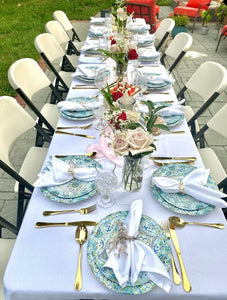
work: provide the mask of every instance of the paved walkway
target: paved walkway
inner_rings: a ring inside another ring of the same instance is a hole
[[[197,23],[193,35],[193,45],[182,62],[173,73],[176,80],[174,87],[176,93],[179,91],[199,66],[204,62],[208,60],[218,62],[227,68],[227,41],[221,41],[218,52],[215,52],[217,41],[217,32],[215,24],[210,23],[210,29],[207,36],[202,35],[202,30],[201,23]],[[14,192],[14,181],[9,178],[10,177],[1,170],[0,171],[0,215],[4,217],[10,221],[15,223],[16,217],[16,204],[17,198]],[[25,134],[14,146],[11,151],[12,164],[16,170],[19,170],[21,162],[22,162],[26,152],[30,146],[34,145],[34,130]],[[213,133],[209,132],[207,135],[208,144],[214,149],[226,170],[227,172],[227,141]],[[199,121],[201,125],[206,123],[227,101],[227,89],[201,117]],[[75,21],[73,24],[81,39],[85,39],[89,25],[89,21]],[[192,106],[196,111],[201,105],[203,101],[194,94],[190,94],[186,92],[185,96],[188,104]],[[42,107],[43,103],[48,101],[49,94],[44,90],[41,95],[37,95],[39,102],[39,106]],[[160,17],[166,17],[173,9],[170,7],[161,7]],[[12,237],[11,233],[4,232],[4,237]],[[46,72],[48,76],[51,76],[48,70]]]

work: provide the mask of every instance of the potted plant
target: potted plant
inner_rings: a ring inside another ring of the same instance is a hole
[[[223,1],[217,8],[215,12],[216,17],[217,15],[218,25],[217,23],[218,31],[219,31],[222,26],[227,24],[227,6]]]
[[[175,26],[172,31],[172,37],[174,38],[178,33],[183,32],[187,32],[188,30],[188,25],[190,21],[190,18],[188,16],[184,15],[169,15],[169,17],[173,19],[175,22]]]
[[[202,11],[201,15],[202,21],[202,34],[206,35],[207,34],[209,29],[208,26],[208,22],[211,21],[212,18],[210,10],[209,9],[207,10]]]

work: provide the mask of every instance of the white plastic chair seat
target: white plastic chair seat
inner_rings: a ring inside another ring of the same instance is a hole
[[[68,87],[69,89],[72,81],[72,79],[73,79],[71,75],[74,73],[72,72],[68,72],[60,71],[59,74],[64,81]],[[56,78],[53,82],[54,87],[55,85]],[[61,90],[59,85],[58,91],[59,90]],[[63,88],[62,89],[63,91]]]
[[[0,299],[3,300],[4,300],[3,287],[3,278],[6,267],[14,245],[15,241],[15,239],[6,239],[0,238]]]
[[[175,21],[173,19],[169,18],[166,18],[160,22],[160,24],[154,34],[155,38],[155,43],[159,43],[164,37],[166,34],[167,33],[171,33],[175,25]]]
[[[47,103],[42,107],[41,112],[41,114],[46,118],[53,128],[56,128],[59,118],[59,114],[57,105],[52,104],[48,103]]]
[[[191,106],[186,105],[184,111],[184,115],[187,122],[194,116],[194,112],[192,108],[191,107]],[[195,120],[196,133],[197,132],[200,130],[199,124],[197,120]]]
[[[78,50],[80,51],[85,42],[86,41],[80,41],[82,42],[76,41],[73,42],[73,43]]]
[[[223,179],[227,177],[227,175],[222,165],[214,151],[211,148],[207,147],[208,148],[204,148],[198,149],[204,164],[204,166],[208,169],[210,169],[210,175],[212,176],[216,183],[218,183],[222,181]]]
[[[191,46],[193,41],[193,40],[190,34],[182,32],[178,34],[177,34],[165,51],[166,56],[168,56],[174,59],[176,59],[182,51],[187,52]]]
[[[44,160],[47,154],[48,148],[40,147],[33,147],[35,146],[31,147],[27,153],[20,170],[19,173],[22,177],[28,181],[32,186],[37,179],[37,175],[41,170]],[[16,193],[18,190],[18,181],[17,183],[16,181],[14,189]]]

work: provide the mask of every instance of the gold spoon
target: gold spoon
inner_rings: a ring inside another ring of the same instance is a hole
[[[77,227],[76,231],[75,236],[76,241],[79,243],[80,247],[79,251],[78,266],[74,288],[77,290],[81,290],[82,286],[81,266],[81,261],[82,245],[86,242],[88,234],[87,227],[83,224],[81,224]]]
[[[187,224],[191,224],[205,226],[221,229],[224,229],[224,224],[218,223],[208,223],[192,222],[186,222],[182,219],[176,216],[171,216],[170,218],[169,216],[169,221],[173,224],[178,227],[183,227]]]

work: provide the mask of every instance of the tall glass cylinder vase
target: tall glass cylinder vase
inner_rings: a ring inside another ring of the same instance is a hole
[[[143,173],[143,164],[142,159],[141,157],[125,156],[124,157],[124,163],[122,175],[122,187],[127,191],[132,192],[136,191],[140,189],[142,185]]]

